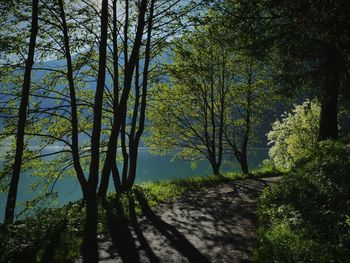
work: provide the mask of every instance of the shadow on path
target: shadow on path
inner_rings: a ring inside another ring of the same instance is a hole
[[[128,195],[129,207],[129,211],[131,219],[131,223],[139,241],[141,246],[140,248],[144,250],[147,256],[150,261],[156,263],[160,262],[159,258],[156,256],[145,237],[141,228],[138,222],[138,221],[135,208],[135,201],[133,197],[133,196]]]
[[[141,189],[136,188],[134,192],[127,195],[128,207],[123,208],[120,200],[116,199],[115,204],[108,202],[106,208],[110,236],[100,242],[100,255],[106,255],[100,258],[101,262],[192,262],[196,263],[217,262],[225,262],[234,263],[251,262],[251,255],[254,247],[257,243],[255,232],[257,220],[256,211],[258,198],[264,187],[273,183],[275,179],[264,180],[246,179],[232,182],[224,182],[215,186],[189,192],[183,196],[160,204],[151,208]],[[143,216],[136,216],[137,209],[141,209]]]
[[[200,263],[210,262],[205,256],[198,251],[196,247],[195,247],[173,226],[165,222],[152,211],[143,195],[141,191],[137,191],[136,196],[141,206],[142,211],[144,215],[152,224],[154,226],[171,242],[171,246],[177,250],[191,262],[196,262],[194,263],[202,262]]]
[[[139,252],[136,246],[132,235],[128,226],[128,223],[125,217],[125,214],[122,206],[120,201],[117,197],[115,200],[114,207],[111,205],[104,204],[105,209],[107,214],[107,221],[109,232],[113,245],[113,247],[108,251],[111,255],[115,257],[116,251],[123,262],[140,262]]]

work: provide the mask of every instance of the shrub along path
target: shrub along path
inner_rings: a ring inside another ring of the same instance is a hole
[[[99,252],[100,262],[194,262],[198,263],[211,262],[250,262],[252,252],[257,241],[254,234],[257,221],[256,212],[258,198],[263,188],[277,180],[278,177],[259,179],[245,179],[220,183],[215,186],[204,188],[199,191],[191,192],[179,198],[159,204],[155,207],[150,208],[145,198],[140,194],[135,198],[142,208],[142,218],[131,212],[131,221],[127,222],[110,223],[110,236],[99,237]],[[133,201],[129,204],[133,206]]]

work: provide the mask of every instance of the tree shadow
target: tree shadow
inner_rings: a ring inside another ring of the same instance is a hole
[[[137,237],[140,243],[140,248],[144,250],[147,256],[150,261],[156,263],[160,262],[159,258],[157,257],[153,251],[144,235],[137,218],[135,206],[135,200],[133,195],[128,194],[129,210],[131,223]]]
[[[112,257],[116,257],[116,253],[119,255],[123,262],[140,262],[139,252],[135,244],[134,239],[128,225],[128,222],[122,205],[120,199],[116,196],[115,203],[110,203],[104,202],[103,206],[104,206],[106,213],[109,232],[113,245],[113,247],[109,249],[109,253]]]
[[[148,219],[155,228],[170,241],[172,247],[178,251],[190,261],[188,262],[202,262],[200,263],[211,262],[186,239],[184,235],[179,232],[175,227],[165,222],[158,216],[153,212],[148,203],[142,192],[136,189],[135,194],[137,199],[141,207],[142,212],[144,216]]]
[[[142,190],[138,188],[111,201],[105,203],[106,217],[110,235],[101,245],[100,250],[102,256],[103,252],[101,248],[108,252],[105,258],[101,257],[102,261],[118,257],[124,262],[159,262],[163,260],[176,262],[185,259],[190,262],[209,262],[218,259],[222,262],[250,262],[252,250],[257,241],[253,233],[256,221],[256,201],[260,192],[266,185],[257,179],[248,181],[224,182],[221,188],[206,188],[200,191],[195,191],[177,199],[177,201],[166,203],[157,208],[163,215],[160,217],[158,213],[152,210]],[[137,209],[141,209],[143,217],[137,216]]]
[[[221,184],[221,187],[207,188],[190,193],[183,196],[174,201],[162,206],[159,210],[162,211],[167,223],[177,228],[200,241],[198,245],[208,258],[216,261],[219,257],[221,262],[251,262],[252,248],[258,243],[254,234],[257,224],[256,208],[257,204],[256,201],[265,184],[257,180],[238,180],[234,182],[226,182]],[[227,251],[227,253],[222,252]]]

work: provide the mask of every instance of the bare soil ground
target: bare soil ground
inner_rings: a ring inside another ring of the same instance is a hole
[[[161,204],[155,207],[150,208],[145,200],[139,199],[143,212],[143,217],[133,216],[131,222],[112,224],[110,228],[110,235],[99,239],[99,257],[101,262],[194,262],[198,263],[207,262],[251,262],[251,254],[257,242],[254,234],[257,224],[256,210],[258,198],[263,188],[277,180],[277,178],[247,179],[222,183],[214,187],[204,188],[199,191],[189,193],[185,196]]]

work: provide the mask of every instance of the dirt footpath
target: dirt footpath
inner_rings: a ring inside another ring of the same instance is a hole
[[[257,200],[263,188],[277,180],[277,178],[268,178],[264,179],[248,179],[222,183],[214,187],[206,188],[196,192],[192,192],[180,198],[160,204],[156,207],[150,208],[144,200],[140,200],[144,216],[133,218],[132,222],[123,226],[119,224],[111,231],[111,235],[99,240],[99,252],[100,262],[194,262],[198,263],[207,262],[250,262],[252,251],[257,242],[254,233],[257,221],[256,214]]]

